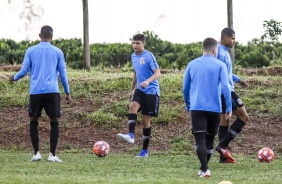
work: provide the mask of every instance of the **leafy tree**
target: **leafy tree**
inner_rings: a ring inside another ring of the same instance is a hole
[[[263,28],[267,29],[265,30],[263,35],[261,37],[262,41],[263,40],[266,38],[270,39],[273,43],[274,42],[278,41],[279,37],[282,33],[282,22],[279,22],[275,20],[272,19],[268,21],[266,19],[263,24]]]
[[[26,32],[27,33],[26,37],[27,41],[29,39],[28,34],[29,30],[30,30],[32,25],[37,22],[40,21],[41,17],[44,13],[44,9],[39,5],[35,3],[35,0],[34,1],[30,0],[23,0],[24,8],[21,13],[20,12],[19,18],[23,20]],[[9,5],[13,0],[8,0]]]
[[[266,39],[267,39],[271,40],[272,46],[272,53],[273,57],[272,61],[274,62],[276,58],[275,53],[275,45],[279,38],[279,37],[282,33],[282,22],[279,22],[273,19],[269,20],[270,21],[265,20],[263,24],[263,28],[265,28],[264,34],[261,36],[261,40],[264,41]]]

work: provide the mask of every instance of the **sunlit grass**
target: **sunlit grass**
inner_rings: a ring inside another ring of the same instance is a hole
[[[61,163],[53,163],[47,162],[47,153],[42,153],[43,160],[36,162],[29,162],[31,153],[4,151],[0,151],[0,183],[10,184],[21,183],[21,184],[54,183],[62,184],[66,183],[111,183],[115,184],[132,183],[142,184],[149,183],[169,184],[174,183],[203,184],[216,184],[223,180],[228,180],[234,183],[255,184],[263,184],[267,183],[276,184],[280,184],[282,180],[280,176],[280,167],[282,163],[281,158],[278,158],[271,163],[260,163],[256,160],[256,156],[249,156],[235,155],[239,163],[234,165],[217,163],[217,157],[212,157],[209,165],[212,174],[212,178],[198,178],[197,173],[199,166],[199,162],[197,158],[194,154],[186,155],[182,155],[151,153],[149,157],[144,159],[134,157],[138,153],[126,154],[110,154],[104,158],[97,157],[89,149],[89,153],[77,153],[75,154],[64,152],[57,154],[64,161]]]

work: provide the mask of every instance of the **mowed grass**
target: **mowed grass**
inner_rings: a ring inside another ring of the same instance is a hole
[[[277,152],[275,160],[271,164],[259,163],[256,158],[255,151],[253,155],[233,155],[240,164],[235,165],[218,164],[218,156],[216,152],[209,165],[212,173],[212,178],[198,178],[197,173],[199,166],[199,161],[194,152],[191,134],[177,136],[171,140],[171,151],[156,153],[151,153],[149,157],[144,159],[136,158],[132,151],[122,154],[111,153],[105,158],[98,158],[89,151],[81,153],[69,153],[73,150],[62,150],[57,154],[64,163],[47,163],[47,153],[42,152],[43,160],[39,162],[29,162],[32,155],[25,150],[21,151],[10,150],[0,151],[0,183],[36,184],[41,183],[107,183],[167,183],[216,184],[223,180],[228,180],[235,184],[282,184],[281,169],[282,162],[280,153]],[[131,82],[132,72],[102,72],[93,70],[90,72],[69,70],[69,77],[72,96],[74,100],[81,98],[91,100],[102,106],[88,113],[80,112],[73,112],[92,121],[94,126],[99,125],[103,122],[110,122],[104,126],[109,129],[122,119],[126,118],[126,109],[121,107],[128,105],[128,94]],[[237,93],[241,96],[249,113],[264,118],[275,118],[282,119],[281,112],[282,108],[281,103],[282,99],[281,90],[281,76],[276,77],[256,76],[240,76],[244,79],[250,79],[250,89],[243,89],[236,85]],[[183,118],[184,104],[182,90],[183,73],[170,73],[162,75],[160,80],[161,92],[161,99],[160,116],[154,119],[152,123],[168,124]],[[29,78],[27,77],[11,85],[5,77],[15,72],[0,72],[0,110],[9,107],[22,106],[26,107],[28,103]],[[114,102],[102,103],[103,97],[117,96]],[[189,155],[182,155],[188,151]],[[11,147],[19,147],[18,144]]]
[[[271,163],[261,163],[257,161],[256,156],[250,156],[234,155],[240,164],[219,164],[217,155],[211,158],[210,166],[212,177],[208,178],[201,178],[197,176],[199,165],[198,158],[194,155],[184,155],[152,154],[146,158],[137,158],[133,155],[123,154],[125,155],[110,154],[106,157],[102,158],[98,157],[91,153],[68,153],[60,152],[58,156],[64,161],[61,163],[52,163],[47,161],[47,153],[42,154],[43,160],[36,162],[30,162],[31,154],[24,152],[0,151],[0,183],[11,184],[40,184],[51,183],[62,184],[75,183],[79,184],[88,183],[107,183],[116,184],[133,183],[139,184],[143,183],[170,184],[174,183],[203,184],[216,184],[224,180],[230,181],[234,184],[282,184],[281,171],[281,166],[282,162],[281,158],[277,158]]]

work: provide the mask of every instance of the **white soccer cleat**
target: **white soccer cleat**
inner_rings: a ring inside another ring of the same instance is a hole
[[[211,173],[209,169],[208,168],[206,172],[201,171],[203,172],[200,174],[200,177],[211,177]]]
[[[117,136],[118,138],[128,143],[133,144],[134,142],[134,135],[130,133],[126,134],[124,134],[118,133]]]
[[[30,161],[40,161],[42,157],[41,156],[40,152],[38,151],[35,156],[34,154]]]
[[[48,159],[48,161],[53,162],[62,162],[62,160],[60,160],[57,156],[53,156],[52,153],[50,153]]]
[[[203,171],[201,170],[199,170],[197,174],[198,176],[202,175]]]

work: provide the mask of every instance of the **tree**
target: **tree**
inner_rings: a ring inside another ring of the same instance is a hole
[[[83,6],[83,34],[84,32],[83,37],[84,53],[85,67],[87,71],[90,71],[90,54],[89,37],[89,24],[88,7],[88,0],[82,0]]]
[[[261,40],[264,41],[266,39],[267,39],[271,40],[272,48],[273,59],[272,61],[274,62],[276,58],[275,57],[275,53],[274,51],[275,47],[275,43],[278,41],[279,37],[282,33],[282,22],[279,22],[273,19],[269,20],[270,21],[265,20],[263,24],[263,28],[265,28],[264,34],[261,36]]]
[[[282,33],[282,22],[279,22],[275,20],[272,19],[268,21],[266,19],[263,24],[263,28],[267,29],[265,30],[263,35],[261,37],[262,40],[269,39],[274,43],[274,42],[278,41],[279,37]]]
[[[24,8],[22,12],[20,13],[19,18],[23,20],[26,32],[26,40],[30,39],[29,38],[29,34],[28,36],[29,31],[34,23],[40,21],[41,17],[44,13],[44,12],[43,8],[39,5],[37,5],[31,0],[23,0]],[[9,5],[13,0],[8,0]]]

